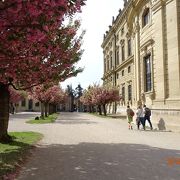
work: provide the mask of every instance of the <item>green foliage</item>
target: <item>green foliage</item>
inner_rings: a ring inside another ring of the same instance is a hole
[[[10,132],[9,135],[12,136],[13,140],[12,142],[8,144],[4,144],[0,143],[0,179],[2,178],[3,180],[3,175],[14,172],[17,167],[21,165],[22,162],[25,157],[25,153],[27,153],[27,149],[28,150],[33,147],[33,143],[34,144],[42,138],[42,134],[34,132]]]
[[[55,122],[56,118],[57,120],[58,114],[54,113],[55,114],[49,115],[49,116],[44,118],[44,119],[39,118],[39,120],[32,120],[26,121],[26,123],[35,124],[42,124],[51,123]]]

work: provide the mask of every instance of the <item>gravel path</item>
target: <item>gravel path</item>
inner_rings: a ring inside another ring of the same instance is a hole
[[[9,131],[36,131],[44,134],[44,138],[39,142],[30,159],[22,170],[18,179],[29,180],[82,180],[146,180],[179,180],[180,174],[180,164],[176,161],[180,160],[180,133],[152,131],[146,131],[128,130],[126,121],[118,119],[101,118],[87,114],[81,113],[61,113],[61,114],[56,122],[52,124],[48,124],[34,125],[25,123],[25,119],[27,119],[31,116],[36,116],[36,114],[20,114],[11,116]],[[168,165],[171,159],[172,164]]]

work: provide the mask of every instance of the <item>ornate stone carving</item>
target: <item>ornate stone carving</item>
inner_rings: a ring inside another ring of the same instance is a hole
[[[120,42],[121,45],[124,45],[125,41],[124,39],[121,39]]]

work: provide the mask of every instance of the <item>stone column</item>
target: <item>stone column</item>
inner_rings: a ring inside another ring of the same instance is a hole
[[[135,19],[134,28],[133,36],[134,38],[134,87],[135,93],[134,91],[135,97],[135,103],[136,101],[138,105],[141,100],[141,78],[140,61],[140,28],[139,23],[139,19],[138,15]]]

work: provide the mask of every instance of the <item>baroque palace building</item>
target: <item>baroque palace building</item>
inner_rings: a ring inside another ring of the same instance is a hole
[[[109,30],[105,33],[102,45],[104,57],[104,67],[103,84],[109,86],[113,86],[118,88],[122,98],[121,102],[114,107],[118,112],[121,108],[125,108],[128,104],[135,108],[136,108],[138,104],[145,104],[153,110],[154,114],[157,113],[180,114],[180,0],[124,0],[124,8],[119,10],[119,13],[117,17],[112,19],[112,25],[109,26]]]

